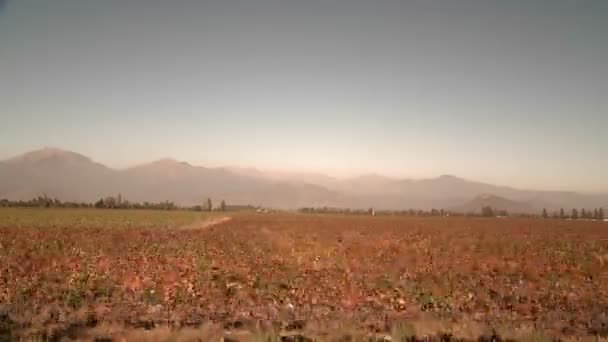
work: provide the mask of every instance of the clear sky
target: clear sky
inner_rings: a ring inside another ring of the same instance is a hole
[[[529,188],[608,191],[608,1],[566,0],[361,1],[353,0],[214,0],[0,0],[0,159],[47,145],[77,151],[111,167],[124,167],[168,156],[206,166],[235,165],[272,169],[317,170],[340,176],[371,172],[403,177],[432,177],[446,173],[477,180]]]

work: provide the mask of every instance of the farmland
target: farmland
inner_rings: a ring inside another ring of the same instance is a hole
[[[394,340],[414,336],[435,336],[440,333],[471,340],[496,333],[506,338],[524,339],[593,337],[608,334],[608,224],[602,222],[541,219],[442,217],[350,216],[328,215],[228,213],[231,219],[216,220],[223,214],[179,211],[136,211],[77,209],[0,209],[0,337],[126,337],[146,331],[168,334],[183,331],[191,338],[206,340],[231,335],[234,340],[276,336],[289,333],[320,340],[333,340],[391,336]]]

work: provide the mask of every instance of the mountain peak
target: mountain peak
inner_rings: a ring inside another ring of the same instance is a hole
[[[443,174],[436,178],[438,179],[443,180],[462,180],[462,179],[453,175],[447,174]]]
[[[192,165],[187,162],[183,161],[180,161],[173,158],[162,158],[155,161],[145,164],[139,166],[142,167],[162,167],[169,168],[192,167]]]
[[[18,163],[33,163],[45,161],[55,160],[59,161],[80,162],[92,162],[90,158],[75,152],[70,151],[57,148],[49,147],[44,148],[40,149],[24,153],[24,154],[14,157],[8,160],[9,162]]]

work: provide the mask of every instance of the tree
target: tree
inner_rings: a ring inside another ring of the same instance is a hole
[[[220,210],[222,211],[226,211],[226,204],[224,200],[222,200],[220,204]]]
[[[115,208],[116,206],[116,199],[114,197],[110,196],[104,200],[105,207],[108,208]]]
[[[101,199],[94,204],[95,208],[104,208],[105,206],[104,201],[105,200]]]
[[[206,210],[208,211],[212,211],[213,210],[212,201],[209,197],[207,200]]]
[[[595,208],[593,214],[593,219],[595,220],[599,220],[599,216],[597,208]]]
[[[494,212],[491,206],[483,206],[481,212],[482,210],[482,216],[485,217],[492,217],[494,216]]]
[[[548,218],[548,213],[545,207],[542,212],[542,217],[544,218]]]
[[[166,200],[166,201],[160,204],[160,208],[164,210],[174,210],[176,207],[174,203],[170,201]]]
[[[564,219],[565,217],[565,212],[563,208],[560,208],[559,217],[560,219]]]
[[[600,207],[598,211],[598,220],[599,220],[603,221],[604,219],[604,212],[602,207]]]
[[[574,219],[578,219],[578,210],[574,208],[572,210],[571,218]]]
[[[122,203],[122,207],[124,208],[131,209],[133,206],[133,202],[132,204],[129,200],[123,199]]]

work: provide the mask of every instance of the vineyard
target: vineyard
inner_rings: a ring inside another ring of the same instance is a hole
[[[282,336],[283,340],[409,340],[415,337],[473,340],[494,336],[516,340],[567,339],[605,337],[608,333],[608,224],[604,222],[543,219],[362,216],[244,213],[231,213],[229,218],[208,213],[65,209],[0,209],[0,338],[67,338],[78,339],[109,338],[133,340],[181,336],[181,340],[273,340]]]

